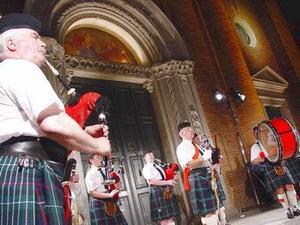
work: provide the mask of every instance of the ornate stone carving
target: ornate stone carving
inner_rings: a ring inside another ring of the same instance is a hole
[[[187,76],[193,76],[192,72],[193,72],[194,65],[195,63],[191,61],[183,61],[171,60],[167,62],[162,64],[157,64],[151,67],[154,75],[154,78],[159,80],[167,77],[170,78],[174,76],[179,76],[182,78],[181,79],[185,80]]]
[[[143,88],[145,88],[149,93],[153,93],[154,88],[153,85],[153,80],[151,79],[147,79],[143,84]]]
[[[151,76],[151,67],[149,67],[138,65],[126,64],[100,61],[96,59],[85,57],[73,56],[69,55],[65,55],[65,58],[66,68],[72,69],[76,69],[92,71],[98,71],[113,74],[118,74],[126,76],[130,75],[131,76],[136,76],[142,78],[150,78]]]
[[[58,43],[55,39],[47,37],[43,37],[43,40],[46,44],[47,55],[47,59],[51,64],[61,75],[62,79],[66,80],[66,76],[64,74],[64,48],[60,45]],[[42,68],[47,78],[50,82],[58,95],[58,96],[62,98],[62,100],[66,100],[66,91],[64,87],[63,86],[53,74],[51,70],[45,65],[43,65]]]

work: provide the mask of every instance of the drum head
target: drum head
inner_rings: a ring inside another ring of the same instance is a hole
[[[269,161],[274,163],[278,161],[281,157],[281,151],[280,146],[281,146],[279,142],[276,134],[275,131],[271,125],[268,121],[262,121],[258,126],[258,139],[261,144],[262,148],[262,150]]]

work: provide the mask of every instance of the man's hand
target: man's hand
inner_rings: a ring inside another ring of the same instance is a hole
[[[109,139],[105,137],[98,137],[100,138],[96,138],[97,144],[99,147],[95,153],[97,153],[103,156],[107,156],[109,159],[111,156],[111,145]]]
[[[168,182],[168,185],[176,186],[177,182],[177,180],[173,179],[171,180],[166,181]]]
[[[96,124],[94,125],[88,126],[85,128],[85,132],[86,132],[90,135],[94,137],[100,137],[105,136],[103,137],[108,137],[109,133],[109,129],[107,125],[101,124]]]
[[[117,193],[118,195],[119,191],[118,189],[113,189],[115,190],[112,190],[109,194],[112,199]]]

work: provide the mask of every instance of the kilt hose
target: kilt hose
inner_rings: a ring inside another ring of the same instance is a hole
[[[285,164],[290,172],[291,175],[294,180],[295,183],[299,183],[300,181],[300,158],[297,157],[293,157],[288,159],[285,161]]]
[[[91,221],[91,225],[128,225],[118,205],[115,203],[117,207],[117,211],[115,215],[110,216],[106,214],[105,209],[105,201],[100,200],[95,198],[90,197],[89,203],[90,207],[90,213]]]
[[[189,180],[191,188],[189,192],[189,195],[194,215],[201,216],[203,217],[210,213],[215,213],[218,209],[217,201],[216,196],[211,186],[211,173],[205,168],[198,168],[197,172],[189,174]],[[217,183],[218,190],[217,191],[219,199],[219,205],[220,209],[224,205],[223,201],[226,200],[224,190],[219,179],[218,178]]]
[[[280,176],[276,174],[274,167],[269,163],[265,163],[262,167],[264,170],[264,175],[265,185],[267,192],[271,192],[275,191],[280,187],[284,186],[286,184],[293,184],[295,183],[290,172],[284,163],[281,165],[283,166],[285,170],[285,174]]]
[[[169,200],[165,200],[163,196],[165,186],[150,186],[150,197],[149,195],[150,201],[151,219],[153,222],[157,222],[174,217],[179,217],[180,215],[180,209],[176,199],[176,196],[173,194],[172,198]]]
[[[38,161],[35,164],[33,168],[25,167],[20,167],[18,164],[18,157],[12,156],[0,156],[0,225],[64,225],[66,224],[64,216],[64,200],[61,182],[63,173],[63,167],[59,164],[44,160]]]

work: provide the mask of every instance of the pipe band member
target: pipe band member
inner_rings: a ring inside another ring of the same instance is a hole
[[[162,225],[175,225],[175,218],[180,216],[180,210],[175,196],[173,193],[173,187],[175,187],[177,183],[176,175],[173,179],[166,180],[166,175],[164,169],[159,165],[154,162],[154,154],[151,152],[149,152],[144,155],[144,159],[146,163],[143,169],[142,173],[144,177],[149,185],[151,218],[152,222],[158,222]]]
[[[1,210],[0,223],[13,225],[20,224],[43,225],[49,224],[62,225],[66,224],[64,213],[64,200],[61,182],[67,154],[66,148],[79,149],[83,152],[89,153],[110,154],[110,141],[106,138],[95,138],[85,131],[64,112],[64,105],[55,93],[49,82],[39,67],[45,63],[46,45],[41,39],[39,33],[42,27],[41,22],[35,18],[27,14],[14,13],[3,16],[0,20],[0,128],[0,180],[1,184],[0,195],[0,206]],[[102,130],[103,126],[98,128]]]
[[[263,149],[261,145],[258,140],[258,127],[253,127],[253,134],[257,141],[252,145],[251,150],[251,163],[255,165],[262,163],[262,167],[264,172],[264,182],[266,186],[267,192],[271,193],[272,192],[276,191],[278,200],[286,211],[287,215],[287,218],[291,219],[295,216],[300,216],[300,210],[298,209],[297,202],[296,193],[294,187],[294,181],[290,172],[286,166],[284,162],[280,162],[280,163],[276,165],[269,162],[266,158],[262,149]],[[270,144],[274,141],[269,141]]]
[[[218,217],[216,213],[218,209],[218,204],[216,196],[212,189],[211,184],[211,179],[212,179],[210,167],[208,162],[211,158],[212,153],[211,150],[207,149],[201,154],[199,149],[193,145],[192,141],[195,133],[188,121],[180,122],[177,128],[179,135],[182,139],[182,142],[178,145],[176,153],[179,162],[184,172],[183,176],[184,186],[189,195],[194,215],[197,216],[201,216],[202,224],[211,225],[218,225]],[[225,195],[223,195],[220,190],[219,195],[220,204],[219,207],[223,207],[222,199],[225,199]]]
[[[91,154],[89,157],[90,168],[87,172],[85,179],[86,184],[89,196],[90,196],[89,202],[91,222],[91,225],[128,225],[119,207],[114,199],[114,196],[119,193],[119,189],[120,189],[122,185],[120,180],[117,184],[115,184],[117,188],[108,193],[106,188],[103,182],[108,179],[106,176],[106,172],[103,167],[103,157],[98,154]]]

